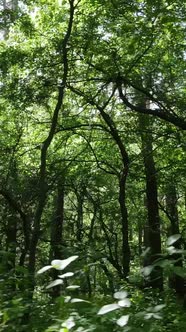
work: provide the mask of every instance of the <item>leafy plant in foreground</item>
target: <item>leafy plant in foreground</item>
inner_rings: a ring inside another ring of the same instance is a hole
[[[156,331],[157,325],[153,322],[162,318],[161,311],[165,306],[164,304],[149,307],[137,313],[133,304],[133,299],[130,299],[128,292],[124,290],[120,290],[115,292],[113,296],[115,301],[109,304],[105,304],[98,310],[96,304],[80,298],[74,298],[65,294],[63,301],[63,311],[66,311],[66,318],[56,321],[57,323],[46,330],[46,332],[64,332],[75,331],[79,332],[98,331],[120,331],[122,327],[126,331],[142,331],[152,331]],[[52,268],[60,271],[64,269],[72,262],[78,258],[78,256],[72,256],[64,260],[53,260],[50,265],[41,268],[38,272],[39,275]],[[64,279],[73,276],[74,272],[67,272],[58,276],[57,279],[53,281],[46,287],[47,289],[64,284]],[[71,284],[70,286],[65,287],[65,291],[76,289],[80,286]],[[84,303],[86,306],[82,313],[80,307],[76,308],[76,303]],[[135,326],[139,326],[138,330]]]

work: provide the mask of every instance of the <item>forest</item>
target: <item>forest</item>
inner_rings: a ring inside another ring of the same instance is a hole
[[[180,0],[0,0],[0,7],[0,248],[0,332],[95,332],[186,332],[186,166],[186,71],[186,1]]]

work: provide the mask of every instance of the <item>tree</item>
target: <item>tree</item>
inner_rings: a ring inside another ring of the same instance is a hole
[[[184,103],[185,99],[184,76],[185,65],[184,42],[185,30],[184,17],[186,9],[185,4],[180,0],[174,2],[145,0],[133,1],[110,0],[105,3],[101,1],[67,0],[55,2],[48,0],[38,0],[37,4],[30,1],[18,2],[17,7],[2,13],[1,27],[5,30],[5,20],[8,32],[0,44],[1,76],[0,118],[1,124],[0,146],[2,157],[0,162],[1,174],[0,198],[2,206],[0,232],[2,239],[3,258],[10,257],[7,264],[2,264],[2,270],[8,272],[9,266],[13,266],[14,282],[11,289],[18,290],[25,302],[26,289],[30,289],[30,297],[34,303],[38,293],[44,298],[40,291],[43,282],[35,279],[35,271],[53,259],[63,259],[72,255],[80,255],[79,270],[81,274],[77,276],[83,293],[92,296],[98,291],[106,294],[134,279],[136,285],[141,286],[140,269],[143,264],[141,255],[146,244],[152,249],[149,264],[156,265],[150,276],[150,285],[161,289],[164,281],[157,261],[164,253],[167,236],[181,233],[184,242],[184,217],[185,129]],[[172,256],[174,276],[183,273],[182,252],[178,252],[179,256]],[[59,296],[62,292],[60,286],[45,296]],[[178,241],[176,245],[180,251],[183,245]],[[182,286],[182,295],[186,292]]]

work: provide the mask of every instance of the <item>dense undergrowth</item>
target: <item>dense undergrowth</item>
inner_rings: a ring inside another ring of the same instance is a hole
[[[54,280],[47,284],[49,272],[47,270],[51,269],[56,272],[58,272],[66,268],[70,263],[78,258],[78,256],[72,256],[64,260],[53,260],[50,265],[45,266],[39,270],[37,280],[40,285],[35,288],[34,296],[31,301],[29,290],[25,288],[25,290],[12,289],[12,279],[7,275],[1,282],[1,316],[0,331],[4,331],[9,332],[14,331],[25,332],[23,331],[46,332],[67,332],[71,331],[84,332],[89,332],[93,331],[102,332],[122,331],[141,332],[185,332],[186,328],[186,315],[184,299],[179,297],[165,285],[165,289],[161,292],[148,287],[144,288],[139,285],[137,286],[125,281],[120,281],[114,294],[98,291],[90,296],[83,294],[81,288],[76,284],[78,280],[77,275],[80,271],[62,273]],[[60,295],[56,297],[55,287],[57,287]],[[137,280],[140,275],[136,275]]]

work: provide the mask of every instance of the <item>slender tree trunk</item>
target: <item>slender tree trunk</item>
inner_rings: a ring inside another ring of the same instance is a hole
[[[51,241],[50,254],[50,258],[51,260],[56,259],[62,259],[63,257],[62,245],[63,241],[63,235],[64,215],[64,188],[65,190],[64,184],[64,180],[63,178],[63,182],[58,184],[57,193],[56,197],[54,217],[51,223]],[[57,298],[60,294],[60,286],[57,286],[52,289],[52,296]],[[55,281],[58,275],[58,271],[54,270],[52,272],[52,277]]]
[[[83,235],[83,210],[84,198],[86,189],[87,188],[83,187],[78,191],[78,189],[76,190],[75,191],[77,199],[77,222],[76,220],[77,228],[77,232],[76,234],[77,240],[80,244],[81,243]]]
[[[115,124],[109,115],[101,108],[99,108],[100,113],[102,117],[108,126],[110,130],[110,132],[119,149],[123,166],[119,176],[119,195],[118,199],[120,207],[121,215],[121,221],[122,243],[122,270],[123,278],[125,278],[126,279],[130,271],[130,250],[129,241],[128,218],[128,214],[126,204],[126,181],[128,173],[129,163],[129,157],[121,138],[115,125]]]
[[[100,263],[100,265],[106,276],[108,278],[109,288],[110,293],[114,294],[112,293],[114,293],[114,287],[113,276],[111,272],[109,270],[106,265],[102,260]]]
[[[150,250],[150,264],[152,264],[160,257],[161,253],[161,243],[160,226],[160,222],[158,204],[158,197],[157,182],[155,164],[153,154],[153,147],[152,143],[153,139],[150,130],[150,121],[148,116],[144,115],[139,115],[139,123],[141,132],[142,148],[142,152],[144,163],[145,172],[146,180],[146,200],[148,216],[148,234]],[[163,280],[161,268],[155,267],[150,275],[149,286],[156,288],[163,289]]]
[[[42,145],[41,152],[40,172],[39,181],[38,188],[39,186],[38,202],[38,206],[37,206],[33,223],[33,229],[31,238],[30,242],[29,265],[29,270],[31,278],[31,282],[30,286],[33,291],[34,287],[34,277],[36,257],[37,247],[38,242],[39,238],[40,226],[43,210],[45,206],[47,197],[47,189],[48,191],[46,175],[47,165],[47,160],[48,150],[54,137],[57,125],[59,113],[63,104],[63,102],[66,85],[68,73],[68,44],[71,34],[73,22],[74,12],[75,9],[73,0],[69,1],[70,7],[70,13],[68,25],[67,30],[62,43],[61,49],[63,56],[63,73],[62,80],[63,84],[58,87],[58,98],[56,106],[53,113],[50,129],[47,137]]]
[[[142,253],[143,239],[143,228],[140,222],[138,222],[138,252],[140,256]]]
[[[103,216],[101,207],[100,205],[99,212],[99,221],[104,232],[109,253],[108,258],[109,261],[116,270],[120,278],[123,278],[123,274],[122,267],[119,262],[117,254],[113,253],[112,246],[112,242],[108,233],[108,231],[105,224],[103,220]]]
[[[17,240],[17,225],[18,221],[16,216],[13,214],[7,217],[8,223],[7,221],[6,236],[6,250],[10,255],[9,254],[8,265],[8,270],[16,268],[15,267],[16,254]]]
[[[57,191],[56,204],[55,202],[56,209],[54,215],[54,217],[51,224],[51,259],[62,259],[63,255],[62,248],[63,235],[64,215],[64,183],[58,185]]]
[[[107,125],[109,129],[108,131],[112,137],[116,144],[119,150],[121,158],[122,164],[122,168],[120,174],[118,175],[119,183],[119,192],[118,199],[120,207],[121,215],[121,222],[122,244],[122,259],[121,257],[122,265],[122,277],[126,279],[129,273],[130,269],[130,252],[128,228],[128,216],[126,204],[126,181],[128,173],[129,163],[129,157],[116,126],[110,115],[105,112],[105,109],[114,94],[115,90],[113,92],[110,98],[106,102],[104,106],[100,106],[91,98],[85,97],[84,93],[72,87],[70,87],[72,91],[79,95],[84,97],[90,105],[96,106],[99,111],[101,116]]]
[[[170,225],[170,234],[168,235],[180,234],[179,225],[179,221],[177,205],[177,199],[176,188],[174,182],[171,180],[167,182],[166,193],[166,210],[171,224]],[[185,293],[184,280],[184,278],[178,275],[174,274],[169,278],[169,283],[170,287],[175,289],[175,290],[178,295],[183,297]],[[176,267],[183,267],[183,265],[182,254],[177,253],[172,255],[171,254],[171,259],[175,260],[176,261],[174,265]],[[177,249],[181,249],[181,240],[179,240],[175,242],[174,247]]]
[[[93,216],[91,220],[89,233],[88,236],[89,244],[92,244],[94,241],[94,229],[97,216],[97,212],[98,208],[96,203],[93,203],[93,207],[94,211],[93,212]]]
[[[47,138],[44,141],[41,148],[40,165],[38,185],[38,202],[33,220],[32,231],[30,242],[29,253],[29,257],[28,268],[29,274],[27,287],[28,291],[28,301],[32,302],[33,295],[35,286],[35,271],[36,263],[37,247],[39,239],[41,221],[43,213],[47,198],[48,187],[47,180],[47,164],[48,150],[52,142],[55,135],[58,121],[59,114],[61,110],[63,104],[68,74],[69,69],[68,60],[68,45],[71,35],[73,23],[75,7],[74,4],[74,0],[69,0],[69,19],[66,33],[61,44],[62,62],[63,66],[62,83],[58,88],[58,96],[56,105],[53,113],[50,127]],[[27,324],[29,320],[30,314],[29,307],[28,309],[23,317],[22,322],[23,324]]]
[[[125,190],[126,184],[126,176],[127,176],[125,168],[124,168],[120,177],[119,182],[119,200],[121,215],[122,235],[122,260],[123,278],[127,278],[128,275],[130,270],[130,253],[129,240],[128,221],[128,214],[126,204],[126,194]]]

